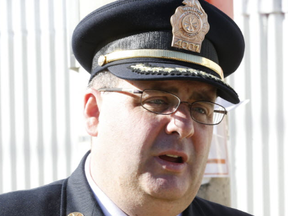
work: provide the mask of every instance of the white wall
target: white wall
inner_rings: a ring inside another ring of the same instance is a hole
[[[287,1],[275,0],[256,1],[252,0],[238,1],[234,1],[235,7],[235,20],[240,26],[244,33],[246,41],[246,52],[244,61],[237,73],[230,78],[230,82],[240,94],[242,99],[249,99],[250,103],[230,114],[230,139],[231,147],[232,165],[234,172],[231,178],[233,184],[232,191],[233,205],[239,208],[258,215],[268,216],[269,215],[288,215],[288,192],[287,188],[288,176],[288,162],[287,158],[288,152],[288,132],[287,95],[288,91],[287,81],[288,75],[287,71],[288,67],[287,42],[288,35],[287,10]]]
[[[81,130],[82,120],[82,95],[88,80],[88,73],[81,74],[69,69],[77,66],[71,54],[70,41],[72,30],[79,21],[79,9],[77,0],[33,0],[26,1],[20,0],[0,0],[0,35],[1,39],[0,48],[0,171],[0,192],[5,192],[13,190],[34,187],[68,176],[79,161],[79,145],[85,138]]]

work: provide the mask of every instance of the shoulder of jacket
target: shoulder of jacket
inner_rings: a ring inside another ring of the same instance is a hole
[[[229,207],[213,202],[203,199],[199,197],[195,197],[195,198],[192,203],[194,206],[194,207],[198,208],[201,212],[206,213],[202,215],[221,216],[227,215],[240,216],[252,216],[249,214],[236,209]]]
[[[0,195],[0,215],[18,216],[23,215],[41,215],[46,215],[45,212],[49,212],[54,211],[54,216],[56,211],[60,211],[61,199],[61,194],[63,189],[63,185],[65,180],[59,180],[61,181],[54,182],[50,184],[36,188],[27,190],[17,191],[7,193]]]

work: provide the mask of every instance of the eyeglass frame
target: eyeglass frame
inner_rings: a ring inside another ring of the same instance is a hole
[[[186,101],[181,101],[181,99],[176,95],[170,92],[164,91],[165,90],[149,89],[139,90],[127,88],[100,88],[96,90],[100,92],[124,92],[134,94],[141,94],[141,106],[146,110],[152,113],[159,115],[170,115],[176,112],[178,109],[181,103],[187,103],[190,109],[190,117],[196,122],[200,124],[207,125],[211,126],[220,124],[223,120],[225,116],[228,112],[225,107],[217,103],[211,101],[205,100],[198,100],[191,103],[190,103]],[[146,90],[150,90],[161,91],[170,94],[174,96],[178,99],[179,103],[173,112],[167,114],[154,112],[150,110],[143,106],[142,101],[142,95]],[[222,110],[213,110],[213,112],[221,113],[224,115],[223,116],[219,122],[211,124],[207,123],[204,123],[197,120],[193,117],[191,110],[192,104],[199,102],[207,102],[218,106],[224,109]]]

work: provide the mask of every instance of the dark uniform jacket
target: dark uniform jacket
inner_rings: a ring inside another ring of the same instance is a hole
[[[87,154],[82,160],[79,166],[69,178],[55,182],[51,184],[34,189],[25,191],[18,191],[0,195],[0,216],[66,216],[73,212],[77,212],[81,213],[85,216],[104,216],[104,215],[94,196],[86,179],[84,171],[84,166]],[[196,197],[190,206],[183,212],[183,216],[236,216],[247,216],[248,214],[214,203]]]

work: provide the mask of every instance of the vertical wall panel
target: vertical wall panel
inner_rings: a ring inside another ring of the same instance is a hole
[[[17,123],[18,122],[18,119],[21,119],[21,124],[18,123],[16,124],[20,127],[15,130],[20,131],[22,130],[22,136],[19,136],[20,139],[16,142],[21,144],[21,150],[17,156],[17,160],[23,155],[22,160],[18,160],[17,171],[17,175],[23,176],[23,179],[17,177],[17,185],[21,185],[20,187],[26,188],[30,188],[30,150],[29,127],[29,115],[28,111],[29,107],[28,102],[28,67],[27,63],[28,59],[27,29],[26,20],[26,5],[24,1],[20,1],[16,3],[20,6],[18,11],[19,15],[19,28],[18,32],[19,36],[19,45],[15,48],[15,52],[19,53],[18,58],[22,60],[20,60],[21,64],[16,64],[19,66],[16,70],[20,72],[15,78],[15,84],[20,87],[17,95],[20,98],[16,100],[20,102],[20,104],[15,106],[19,109],[17,110],[22,110],[22,112],[16,112],[21,115],[16,118]],[[20,80],[20,83],[16,82],[16,80]]]
[[[15,88],[14,84],[15,76],[15,67],[14,62],[16,62],[14,54],[15,40],[15,31],[13,28],[13,14],[12,5],[12,1],[7,1],[7,25],[8,39],[7,43],[8,47],[7,53],[8,59],[7,68],[9,72],[7,75],[7,80],[8,88],[7,102],[2,104],[7,104],[7,113],[8,121],[6,122],[8,126],[7,129],[9,130],[7,138],[8,144],[7,146],[10,151],[10,154],[8,154],[10,165],[11,163],[11,170],[6,173],[10,173],[11,179],[11,188],[15,190],[17,187],[16,181],[17,177],[17,173],[16,160],[17,156],[16,135],[16,130],[15,113],[16,115],[15,108],[16,110],[15,103],[15,93],[14,88]]]
[[[39,0],[30,1],[31,8],[29,22],[27,22],[31,24],[29,31],[31,36],[29,45],[30,49],[29,67],[30,77],[30,82],[29,86],[30,100],[29,99],[31,117],[30,122],[31,132],[30,130],[31,144],[31,150],[32,154],[31,165],[31,170],[38,170],[38,178],[32,178],[31,186],[35,187],[35,186],[44,184],[44,139],[43,118],[42,85],[42,72],[41,67],[43,60],[42,61],[41,44],[42,39],[41,34],[41,22],[40,15],[41,13]]]
[[[284,159],[283,168],[282,166],[284,178],[283,180],[284,188],[282,188],[283,198],[284,199],[280,202],[283,202],[283,208],[284,214],[288,215],[288,183],[287,185],[288,179],[288,144],[287,146],[288,140],[288,113],[286,110],[288,106],[287,94],[288,90],[287,79],[288,81],[288,65],[287,61],[288,57],[288,39],[287,41],[288,35],[288,14],[287,7],[283,10],[284,14],[283,29],[283,80],[282,78],[283,93],[282,97],[283,103],[283,117],[282,115],[283,121],[283,152],[282,152]],[[286,0],[286,7],[288,3]]]
[[[259,4],[259,7],[258,8],[260,13],[269,13],[267,14],[271,13],[275,13],[275,12],[277,13],[282,12],[282,0],[258,0]]]
[[[261,82],[261,92],[260,101],[256,99],[256,94],[254,98],[254,103],[260,102],[261,106],[261,111],[260,109],[261,114],[260,127],[259,129],[262,137],[262,151],[263,159],[262,157],[263,174],[262,172],[263,180],[263,197],[258,197],[261,201],[263,198],[263,215],[266,216],[270,215],[270,205],[269,205],[271,197],[270,190],[270,172],[269,165],[271,159],[269,155],[269,142],[270,134],[269,132],[271,128],[269,116],[269,111],[268,107],[269,103],[268,98],[269,89],[268,88],[269,84],[268,75],[268,66],[269,60],[267,57],[267,45],[268,41],[267,34],[268,16],[264,15],[259,15],[260,23],[260,32],[259,36],[260,42],[260,63],[259,67],[261,72],[260,76],[257,80]],[[250,24],[252,29],[253,22]],[[259,148],[256,150],[261,151]],[[247,143],[248,145],[252,143]]]
[[[270,164],[271,175],[270,177],[271,181],[271,185],[277,185],[273,189],[271,186],[271,191],[272,197],[276,198],[271,200],[271,206],[273,210],[273,214],[279,215],[284,212],[284,195],[282,191],[284,187],[283,176],[284,168],[283,170],[284,157],[283,153],[284,147],[283,139],[285,131],[283,129],[284,124],[283,119],[283,114],[284,110],[283,105],[283,95],[284,95],[282,82],[283,78],[283,23],[284,17],[282,13],[274,13],[269,15],[268,31],[269,37],[268,51],[269,55],[269,66],[268,71],[270,71],[269,76],[269,84],[272,83],[273,88],[269,88],[270,98],[268,98],[269,104],[270,106],[269,113],[272,123],[273,121],[272,127],[270,131],[271,135],[271,138],[269,142],[270,146],[270,154],[272,160]],[[275,112],[271,112],[271,110],[275,110]]]

